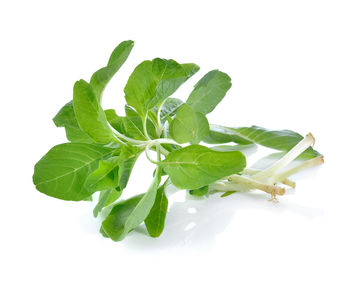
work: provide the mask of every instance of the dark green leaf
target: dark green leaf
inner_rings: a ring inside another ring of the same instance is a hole
[[[167,212],[168,204],[168,200],[164,191],[165,184],[162,185],[162,186],[158,188],[156,198],[152,208],[149,213],[146,219],[145,220],[145,225],[147,229],[147,230],[151,237],[159,237],[164,229],[164,225]]]
[[[123,240],[128,233],[143,222],[148,215],[155,201],[158,187],[160,182],[160,170],[158,166],[156,174],[151,185],[146,193],[134,197],[116,204],[106,219],[103,221],[102,226],[104,231],[112,240],[117,241]]]
[[[203,114],[207,114],[211,112],[223,98],[232,85],[230,77],[225,73],[221,72],[217,70],[213,70],[206,74],[195,86],[186,103],[191,106],[194,111],[199,112]]]
[[[94,141],[98,143],[105,144],[110,143],[113,139],[113,133],[107,122],[106,116],[92,88],[88,83],[82,80],[76,82],[74,86],[73,99],[74,110],[76,118],[81,129],[87,133]]]
[[[107,66],[100,69],[93,74],[90,80],[90,84],[94,90],[97,98],[100,102],[103,90],[110,80],[121,67],[128,57],[134,45],[134,41],[124,41],[117,46],[112,53],[108,62]]]
[[[85,186],[85,182],[87,177],[90,172],[96,169],[98,165],[98,161],[112,154],[114,150],[110,148],[90,144],[78,143],[65,143],[53,147],[35,166],[33,178],[33,181],[39,191],[47,195],[64,200],[80,201],[90,196],[93,192],[89,191]]]
[[[199,145],[193,145],[171,152],[161,163],[161,164],[175,186],[180,189],[196,189],[212,183],[226,176],[237,173],[243,170],[246,165],[246,161],[244,156],[241,152],[237,151],[226,152],[214,151],[206,147]]]

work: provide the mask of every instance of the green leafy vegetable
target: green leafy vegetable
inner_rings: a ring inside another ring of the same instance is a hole
[[[323,157],[313,147],[315,141],[312,135],[308,134],[304,137],[297,133],[289,130],[274,131],[255,126],[249,127],[227,127],[209,124],[205,114],[212,112],[231,87],[231,79],[227,74],[217,70],[210,71],[199,80],[185,102],[171,96],[193,75],[200,69],[196,64],[189,63],[181,64],[171,59],[158,58],[144,61],[136,67],[130,76],[124,89],[125,97],[125,115],[118,115],[114,109],[103,110],[101,103],[103,92],[109,82],[127,59],[134,45],[133,41],[124,41],[115,48],[107,64],[93,74],[89,82],[82,79],[76,82],[73,89],[73,100],[62,107],[53,119],[56,126],[65,128],[67,139],[72,143],[66,143],[55,146],[37,162],[34,168],[33,182],[38,191],[55,198],[74,201],[92,201],[92,194],[99,192],[98,199],[93,211],[95,218],[102,212],[104,218],[100,231],[102,235],[116,241],[123,240],[130,231],[143,224],[151,237],[159,237],[163,231],[168,208],[167,187],[189,191],[190,196],[205,198],[220,193],[225,197],[237,192],[260,190],[270,195],[272,201],[277,201],[277,196],[282,196],[286,191],[286,186],[295,188],[295,183],[289,177],[303,170],[323,163]],[[152,182],[147,191],[140,178],[140,194],[125,200],[120,200],[122,193],[127,195],[127,187],[134,165],[142,153],[156,166]],[[272,163],[264,169],[246,168],[246,157],[257,150],[259,145],[281,151]],[[296,162],[297,158],[305,161]]]

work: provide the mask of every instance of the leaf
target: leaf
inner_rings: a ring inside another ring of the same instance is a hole
[[[209,132],[209,126],[208,122],[206,118],[203,114],[193,111],[187,104],[183,104],[177,111],[175,118],[171,122],[169,128],[169,132],[170,136],[180,144],[185,143],[190,141],[195,144],[200,142],[204,138],[206,137]]]
[[[37,190],[47,195],[60,199],[65,200],[80,201],[90,196],[93,192],[89,191],[85,186],[85,181],[89,173],[97,168],[98,161],[112,154],[114,151],[113,149],[92,144],[76,143],[64,143],[54,147],[36,163],[34,170],[33,181],[36,186]]]
[[[190,145],[190,146],[171,152],[160,164],[168,175],[175,186],[180,189],[196,189],[212,183],[226,176],[240,172],[246,167],[246,161],[244,155],[239,151],[222,152],[218,151],[214,151],[206,147],[199,145]]]
[[[189,96],[186,103],[191,106],[194,111],[199,112],[203,114],[207,114],[214,110],[217,105],[224,97],[231,86],[231,78],[225,73],[221,72],[218,70],[212,70],[205,75],[195,86],[193,91]]]
[[[216,145],[209,148],[216,151],[240,151],[246,156],[248,156],[256,152],[257,150],[257,145],[255,144],[249,144],[245,145]]]
[[[256,126],[235,128],[224,127],[215,125],[216,128],[219,128],[225,132],[242,137],[244,139],[266,147],[282,151],[288,151],[294,147],[297,143],[303,139],[303,136],[293,131],[289,130],[277,130],[275,131]],[[306,159],[316,157],[321,155],[317,151],[310,147],[302,153],[302,157]]]
[[[162,185],[162,186],[158,188],[156,198],[152,208],[149,213],[146,219],[145,220],[145,225],[150,236],[153,237],[159,237],[164,229],[164,225],[167,212],[168,204],[168,200],[165,193],[164,188],[165,188],[165,184]]]
[[[95,142],[103,144],[109,144],[113,139],[113,133],[108,124],[105,113],[100,105],[98,100],[91,86],[84,80],[81,80],[76,82],[74,86],[73,97],[73,102],[75,115],[79,125],[81,129],[87,133]]]
[[[205,196],[209,194],[209,186],[207,185],[208,186],[204,186],[200,188],[191,190],[189,191],[190,195],[197,197],[200,197]]]
[[[232,142],[243,145],[248,144],[252,144],[253,142],[242,137],[238,135],[231,130],[219,125],[216,125],[210,124],[210,128],[209,135],[205,138],[202,140],[206,143],[211,144],[220,144]]]
[[[226,197],[231,195],[237,192],[238,191],[228,191],[226,192],[219,197]]]
[[[168,60],[157,58],[151,61],[145,61],[137,66],[129,78],[124,90],[125,94],[125,98],[128,104],[133,107],[142,118],[146,115],[147,111],[158,105],[177,90],[196,70],[197,66],[193,64],[184,67],[173,60]]]
[[[160,119],[163,124],[166,120],[168,116],[171,117],[173,117],[176,113],[178,109],[183,103],[183,101],[179,99],[175,98],[167,98],[161,108],[160,113]]]
[[[98,168],[88,175],[85,185],[88,190],[93,192],[106,190],[108,189],[115,188],[119,185],[118,168],[118,157],[113,156],[105,160],[100,160]]]
[[[151,185],[146,193],[133,197],[129,199],[116,204],[102,224],[102,227],[104,231],[112,240],[117,241],[123,240],[128,233],[144,221],[148,215],[155,201],[158,187],[160,182],[160,168],[158,167],[154,178]]]
[[[119,186],[122,191],[125,187],[126,187],[131,173],[134,165],[141,151],[139,148],[127,145],[125,147],[125,145],[121,147],[121,152],[118,159],[119,163],[119,169],[118,173],[119,177]]]
[[[94,91],[99,102],[102,96],[102,92],[110,80],[120,68],[124,63],[128,57],[134,45],[134,41],[124,41],[117,46],[112,53],[108,62],[107,66],[100,69],[93,74],[90,80],[90,84]]]
[[[53,119],[53,121],[57,127],[64,127],[66,132],[66,136],[68,140],[72,142],[83,143],[92,143],[94,142],[85,132],[81,130],[76,119],[73,106],[73,101],[70,101],[62,107]]]
[[[109,190],[101,191],[100,193],[98,202],[95,207],[93,211],[94,217],[97,217],[99,213],[100,213],[102,209],[115,201],[120,197],[122,193],[120,190],[114,189],[107,189]]]

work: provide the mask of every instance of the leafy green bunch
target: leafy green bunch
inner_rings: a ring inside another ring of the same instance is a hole
[[[271,195],[272,200],[285,193],[285,186],[295,187],[295,183],[287,178],[299,171],[323,162],[323,157],[311,147],[315,141],[310,133],[305,138],[290,130],[272,131],[256,126],[235,128],[209,124],[206,115],[211,112],[227,93],[231,86],[231,79],[227,74],[217,70],[210,71],[199,80],[185,102],[171,96],[175,93],[177,89],[199,70],[198,65],[191,63],[181,64],[175,61],[158,58],[145,61],[138,65],[131,74],[124,89],[126,103],[124,116],[119,115],[112,109],[104,110],[101,105],[102,94],[107,84],[127,59],[134,45],[133,41],[124,41],[115,48],[106,66],[95,72],[89,82],[81,79],[75,83],[73,90],[73,101],[68,102],[53,119],[56,126],[65,128],[67,138],[70,142],[55,146],[35,164],[33,179],[36,189],[45,194],[59,199],[72,201],[91,200],[94,193],[99,191],[99,198],[94,210],[95,217],[103,210],[107,210],[101,228],[101,233],[115,241],[123,240],[131,230],[144,222],[150,236],[157,237],[162,233],[168,207],[167,190],[171,185],[180,190],[188,190],[190,195],[199,197],[221,192],[226,196],[238,191],[261,190]],[[126,187],[135,162],[143,151],[155,168],[152,183],[145,192],[125,200],[118,200]],[[244,151],[257,144],[281,151],[281,158],[265,170],[247,169]],[[284,168],[298,157],[306,160],[288,169]]]

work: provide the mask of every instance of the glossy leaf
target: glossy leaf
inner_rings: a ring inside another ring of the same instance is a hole
[[[203,114],[207,114],[211,112],[223,98],[232,85],[230,77],[225,73],[221,72],[218,70],[212,70],[205,75],[195,86],[194,89],[188,98],[186,102],[194,111],[199,112]]]
[[[35,166],[33,178],[33,181],[39,191],[47,195],[64,200],[68,200],[77,201],[82,200],[90,196],[94,192],[89,190],[85,186],[85,181],[90,172],[96,169],[100,160],[111,155],[114,151],[113,149],[91,144],[77,143],[65,143],[54,147],[42,158],[38,162]]]
[[[157,58],[151,61],[145,61],[137,66],[129,78],[124,90],[127,103],[135,109],[141,117],[144,117],[149,110],[156,106],[172,94],[196,71],[195,67],[199,68],[195,65],[189,66],[184,67],[173,60],[168,60]]]
[[[163,184],[162,186],[158,188],[156,198],[152,208],[149,213],[146,219],[145,220],[145,225],[150,236],[153,237],[159,237],[163,231],[164,227],[165,220],[167,212],[168,204],[168,200],[164,191],[164,189],[165,185]]]
[[[137,196],[122,202],[118,203],[114,206],[112,210],[105,220],[103,221],[102,226],[104,231],[112,240],[117,241],[123,240],[128,233],[143,222],[146,218],[150,212],[156,199],[157,189],[159,185],[160,181],[160,170],[158,167],[156,173],[151,185],[146,193]]]
[[[161,165],[169,176],[173,184],[180,189],[196,189],[212,183],[226,176],[237,173],[243,170],[246,165],[246,161],[244,155],[238,151],[222,152],[218,151],[214,151],[206,147],[199,145],[193,145],[171,152],[161,163]]]
[[[87,133],[94,141],[98,143],[105,144],[110,143],[113,139],[113,133],[108,124],[105,113],[100,105],[98,100],[93,89],[88,83],[82,80],[76,82],[74,86],[73,99],[74,110],[76,118],[81,129]]]
[[[179,143],[183,143],[190,142],[195,144],[200,142],[204,138],[208,135],[209,131],[209,126],[208,122],[206,118],[203,114],[193,111],[187,104],[183,104],[177,111],[175,118],[171,122],[169,128],[169,133],[171,137]]]
[[[124,41],[117,46],[112,53],[108,62],[107,66],[100,69],[93,74],[90,80],[90,84],[94,90],[97,98],[100,102],[102,96],[102,92],[110,80],[121,67],[128,57],[134,45],[134,41]]]

